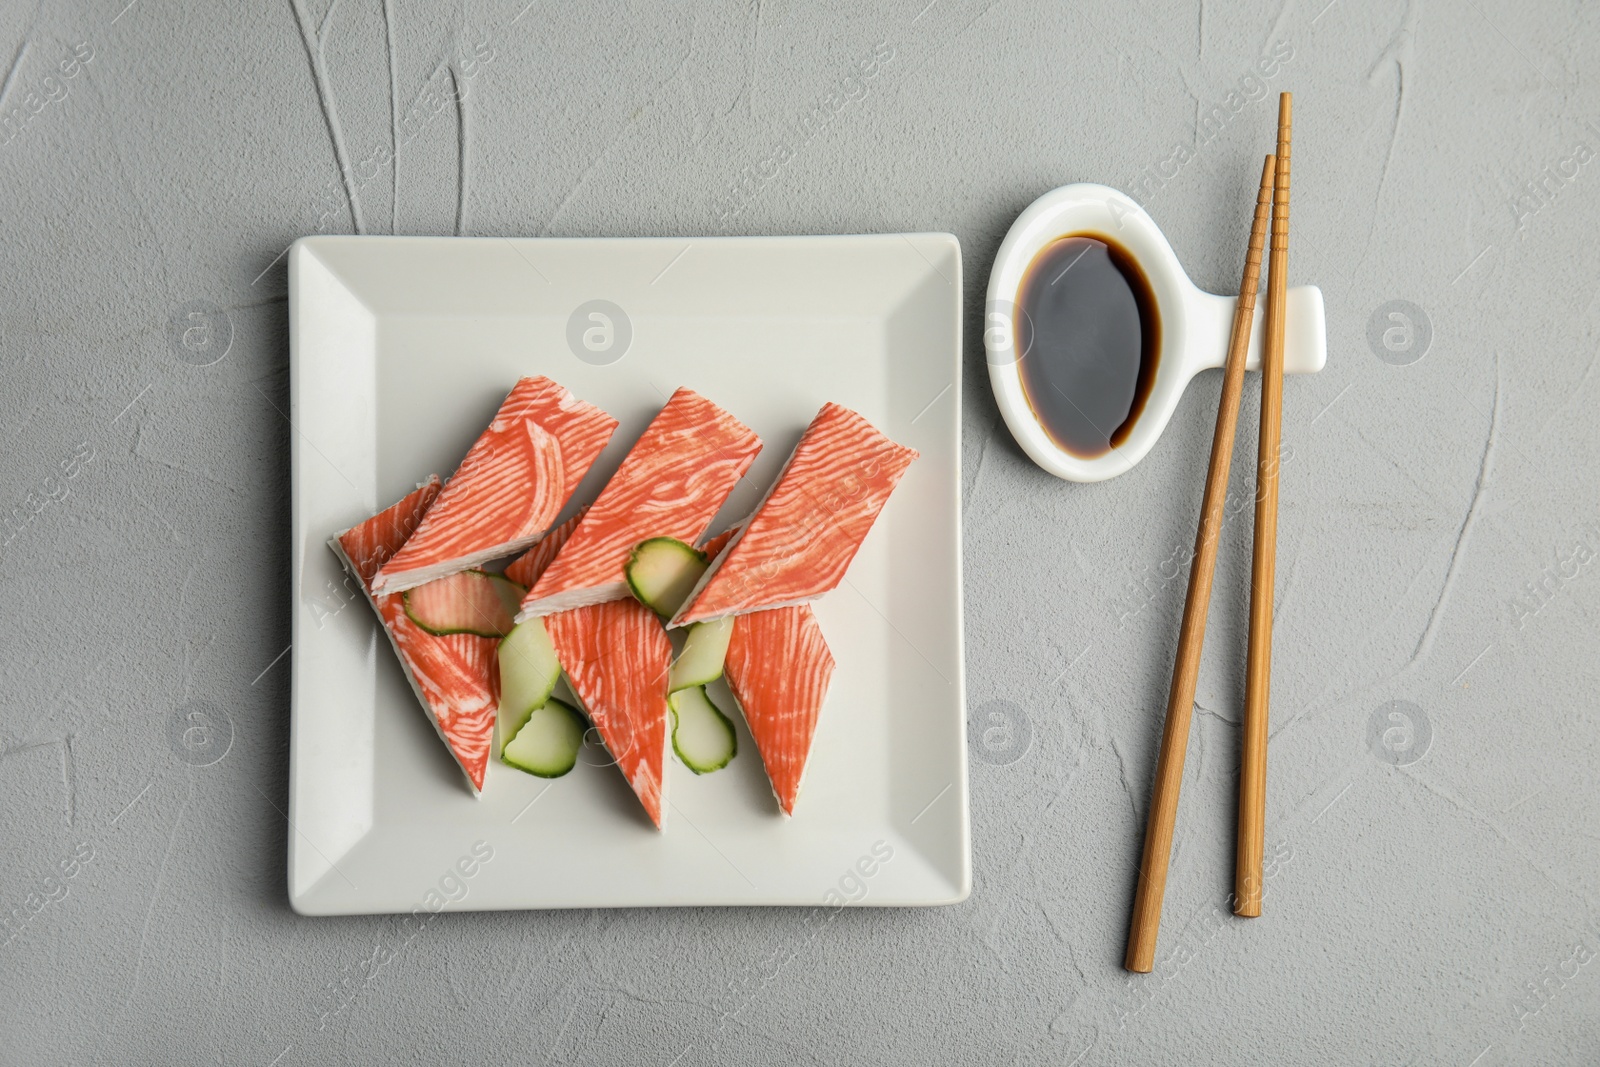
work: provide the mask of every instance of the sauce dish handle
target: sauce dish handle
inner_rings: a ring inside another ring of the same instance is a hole
[[[1324,368],[1327,354],[1324,301],[1320,289],[1314,285],[1289,288],[1286,297],[1284,372],[1291,374],[1314,373]],[[1186,311],[1190,326],[1188,336],[1192,339],[1183,358],[1193,372],[1223,367],[1225,361],[1238,297],[1214,295],[1194,288],[1188,298]],[[1264,309],[1262,300],[1256,306],[1246,367],[1250,371],[1260,370]]]

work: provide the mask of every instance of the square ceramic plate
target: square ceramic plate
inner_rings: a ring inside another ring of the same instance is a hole
[[[293,907],[308,915],[428,910],[693,905],[943,904],[964,899],[970,883],[961,608],[959,465],[961,265],[957,239],[944,234],[781,238],[548,240],[313,237],[290,252],[293,521],[293,649],[289,888]],[[674,388],[691,386],[760,433],[766,446],[712,528],[719,529],[750,511],[819,407],[831,399],[856,409],[896,440],[921,451],[838,588],[815,605],[837,665],[794,818],[782,818],[742,721],[737,756],[726,770],[699,778],[668,757],[666,831],[657,833],[602,750],[586,748],[572,774],[548,782],[491,762],[482,797],[476,800],[413,696],[373,614],[326,546],[328,538],[400,498],[431,472],[447,477],[519,375],[546,374],[622,421],[567,513],[591,499]]]

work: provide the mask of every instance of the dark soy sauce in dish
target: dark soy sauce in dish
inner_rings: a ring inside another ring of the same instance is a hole
[[[1026,270],[1019,291],[1015,350],[1022,354],[1019,369],[1024,393],[1036,419],[1056,445],[1081,458],[1095,458],[1124,443],[1146,403],[1154,381],[1160,349],[1160,325],[1153,291],[1133,255],[1111,239],[1099,235],[1079,234],[1059,238],[1041,250]]]

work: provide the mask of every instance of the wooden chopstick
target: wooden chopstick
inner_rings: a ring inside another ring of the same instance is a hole
[[[1268,273],[1268,291],[1261,362],[1262,382],[1258,463],[1238,823],[1234,912],[1241,917],[1261,915],[1266,763],[1273,614],[1275,602],[1275,568],[1286,302],[1292,118],[1292,96],[1286,92],[1280,94],[1277,142],[1278,162],[1272,208],[1272,233]]]
[[[1212,586],[1218,539],[1223,523],[1228,481],[1251,331],[1276,162],[1270,154],[1265,159],[1225,367],[1223,383],[1169,697],[1125,961],[1127,970],[1144,973],[1152,970],[1189,731]]]

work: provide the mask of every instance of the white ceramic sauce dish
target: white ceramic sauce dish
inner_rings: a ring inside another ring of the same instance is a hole
[[[1165,236],[1148,214],[1126,195],[1104,185],[1081,183],[1061,187],[1040,197],[1019,216],[1002,243],[990,275],[985,308],[984,342],[992,389],[1007,424],[1016,440],[1036,463],[1059,478],[1093,483],[1126,472],[1149,452],[1167,424],[1190,380],[1201,371],[1224,366],[1237,298],[1206,293],[1190,282]],[[1027,270],[1041,250],[1061,238],[1076,235],[1110,238],[1137,259],[1153,294],[1160,323],[1159,355],[1148,397],[1120,444],[1095,457],[1080,456],[1056,444],[1037,418],[1024,389],[1016,338],[1015,304]],[[1288,289],[1283,370],[1290,375],[1320,371],[1327,361],[1323,295],[1315,285]],[[1259,370],[1264,297],[1257,304],[1246,369]]]

